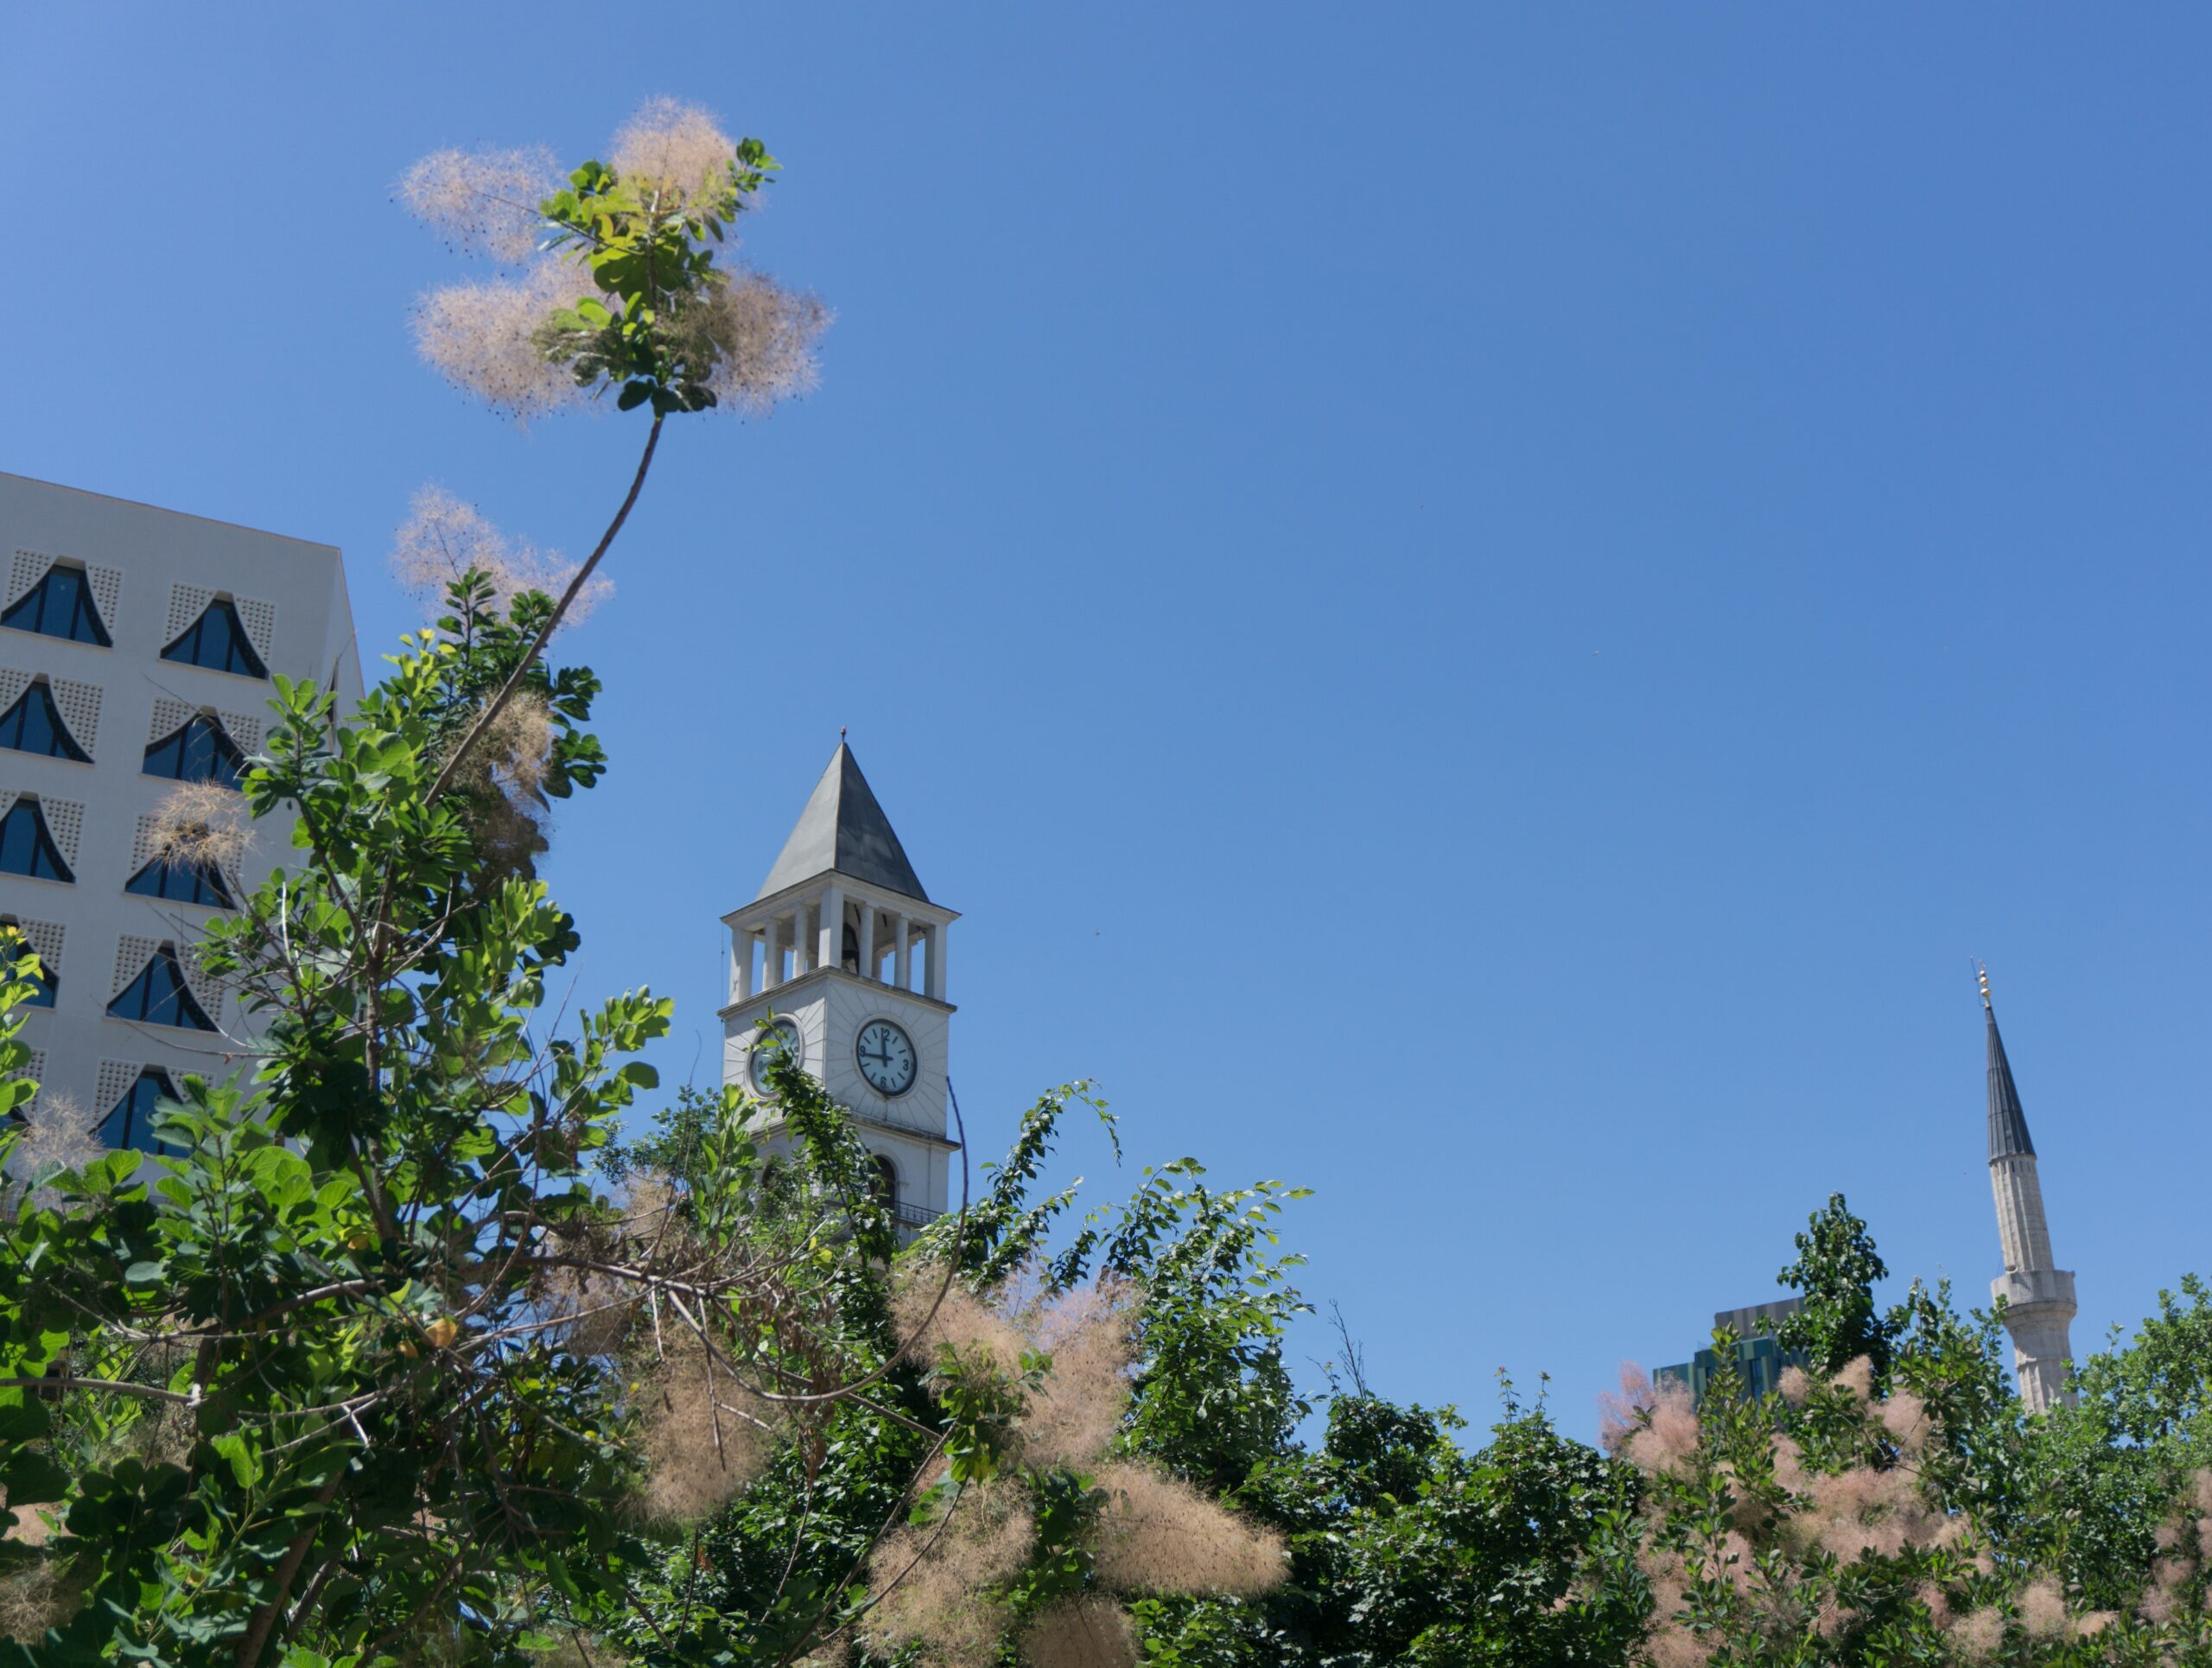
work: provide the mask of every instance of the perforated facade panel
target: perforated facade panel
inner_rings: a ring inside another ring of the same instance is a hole
[[[112,633],[116,628],[119,615],[124,576],[122,570],[111,566],[86,563],[86,571],[89,586],[103,623]]]
[[[146,967],[160,947],[160,939],[125,934],[118,941],[115,966],[115,976],[109,999],[120,993]]]
[[[276,631],[276,610],[274,603],[262,599],[235,595],[233,601],[248,640],[258,655],[266,662],[272,653]]]
[[[219,1025],[223,1017],[223,987],[202,965],[199,945],[177,945],[179,965],[188,987],[211,1019]]]
[[[246,714],[219,710],[214,716],[226,732],[245,754],[251,755],[259,752],[263,725],[258,718]]]
[[[172,587],[163,640],[164,645],[175,640],[200,618],[217,594],[213,589],[178,583]]]
[[[81,802],[41,795],[40,807],[56,846],[73,871],[79,864],[80,838],[84,823],[85,807]]]
[[[63,722],[78,745],[86,754],[97,760],[97,740],[102,703],[102,691],[97,684],[56,678],[50,681]]]
[[[4,605],[11,605],[30,591],[54,564],[54,557],[20,549],[14,552]]]
[[[95,1112],[103,1118],[110,1112],[137,1082],[144,1067],[137,1060],[103,1060],[99,1064],[96,1092]]]
[[[149,744],[172,735],[194,716],[199,710],[183,701],[162,697],[155,701],[147,740]]]

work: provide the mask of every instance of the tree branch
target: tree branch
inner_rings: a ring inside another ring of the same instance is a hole
[[[270,1597],[257,1609],[236,1655],[237,1668],[253,1668],[267,1645],[276,1622],[283,1613],[289,1591],[322,1526],[320,1511],[295,1537],[276,1570]],[[331,1478],[317,1495],[318,1506],[326,1510],[336,1494],[346,1474],[346,1461],[340,1457]]]
[[[571,578],[553,610],[517,667],[451,752],[425,795],[426,802],[435,801],[446,788],[461,761],[511,701],[625,523],[637,500],[654,457],[665,415],[656,411],[641,457],[626,497],[589,557]]]

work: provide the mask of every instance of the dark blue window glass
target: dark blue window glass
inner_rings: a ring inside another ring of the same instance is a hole
[[[61,719],[48,684],[33,683],[12,708],[0,716],[0,746],[86,763],[92,761],[73,739]]]
[[[35,799],[20,797],[0,822],[0,871],[67,882],[74,879],[54,844]]]
[[[157,858],[145,865],[125,884],[128,894],[224,908],[234,907],[217,869],[180,860]]]
[[[210,603],[199,620],[162,652],[162,659],[265,679],[267,672],[249,642],[232,603],[220,599]]]
[[[213,719],[202,716],[194,717],[169,735],[147,747],[142,774],[186,781],[213,781],[226,787],[236,787],[244,760],[238,749]]]
[[[157,1138],[152,1120],[160,1101],[175,1098],[164,1073],[152,1067],[145,1069],[105,1116],[98,1131],[99,1138],[111,1149],[132,1149],[149,1154],[179,1151],[174,1144]]]
[[[210,1032],[217,1028],[188,989],[174,948],[165,944],[129,986],[111,1001],[106,1010],[110,1016]]]
[[[83,570],[58,565],[50,569],[41,583],[0,615],[0,625],[104,646],[111,646],[109,633],[100,620]]]

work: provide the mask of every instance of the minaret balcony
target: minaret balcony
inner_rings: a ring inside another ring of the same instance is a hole
[[[2035,1310],[2063,1309],[2069,1316],[2077,1310],[2074,1274],[2057,1270],[2029,1270],[2007,1272],[1992,1283],[1993,1300],[2003,1298],[2011,1312],[2018,1315]]]

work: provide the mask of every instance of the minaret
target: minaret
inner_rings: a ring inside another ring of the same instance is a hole
[[[2071,1406],[2075,1399],[2065,1382],[2071,1353],[2068,1326],[2076,1312],[2074,1274],[2055,1269],[2034,1149],[1993,1012],[1986,969],[1979,979],[1986,1019],[1989,1137],[1989,1162],[2005,1273],[1992,1283],[1992,1297],[2006,1300],[2002,1321],[2013,1340],[2018,1391],[2030,1413],[2042,1413],[2058,1403]]]

